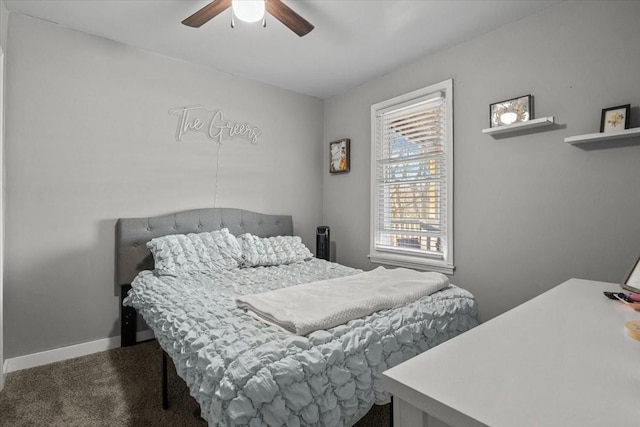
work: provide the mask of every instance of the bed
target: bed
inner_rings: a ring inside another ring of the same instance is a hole
[[[116,278],[123,289],[123,309],[138,311],[151,329],[163,350],[173,361],[179,376],[185,381],[201,409],[201,416],[212,426],[294,426],[305,425],[334,426],[353,425],[375,404],[388,404],[390,396],[382,386],[382,372],[473,327],[478,323],[476,302],[469,292],[450,284],[439,291],[402,306],[383,310],[325,329],[316,330],[306,335],[297,335],[258,319],[238,307],[236,299],[243,295],[257,294],[295,285],[342,277],[356,277],[360,270],[310,257],[283,264],[242,266],[206,271],[199,269],[168,273],[155,264],[147,243],[163,236],[180,237],[208,232],[226,232],[241,239],[251,237],[257,241],[294,234],[292,217],[285,215],[266,215],[239,209],[211,208],[188,211],[156,217],[119,219],[116,228],[117,252]],[[135,337],[134,311],[123,316],[123,336]]]

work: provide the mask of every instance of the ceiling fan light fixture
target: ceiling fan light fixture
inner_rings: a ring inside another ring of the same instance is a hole
[[[257,22],[264,19],[265,13],[265,0],[232,0],[232,7],[233,13],[239,20],[250,23]]]

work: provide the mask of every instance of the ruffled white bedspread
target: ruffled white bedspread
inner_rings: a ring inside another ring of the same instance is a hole
[[[236,306],[236,296],[262,292],[302,283],[355,274],[358,270],[316,259],[305,262],[279,266],[236,269],[210,273],[196,273],[179,276],[160,276],[148,271],[139,273],[124,304],[137,308],[154,332],[161,346],[172,357],[179,375],[187,382],[191,393],[201,406],[201,413],[211,426],[297,426],[301,425],[334,426],[352,425],[366,413],[374,403],[387,403],[390,397],[382,388],[381,372],[477,325],[477,306],[470,293],[453,285],[401,307],[381,311],[327,330],[318,330],[305,337],[291,334],[253,318]]]

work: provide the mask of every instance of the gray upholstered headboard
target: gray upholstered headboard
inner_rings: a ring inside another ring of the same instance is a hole
[[[117,285],[129,285],[141,270],[153,269],[153,258],[145,244],[153,238],[173,234],[181,234],[205,232],[228,228],[232,234],[237,235],[244,233],[249,233],[262,237],[282,235],[293,235],[292,217],[288,215],[267,215],[240,209],[226,208],[207,208],[185,211],[168,215],[144,218],[123,218],[118,220],[116,224],[116,277]]]

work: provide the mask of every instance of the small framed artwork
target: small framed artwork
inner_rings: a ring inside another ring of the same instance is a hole
[[[330,155],[330,165],[329,169],[330,173],[345,173],[350,171],[350,139],[343,139],[329,143]]]
[[[627,276],[622,286],[622,287],[635,293],[640,293],[640,256]]]
[[[630,104],[629,104],[603,109],[601,117],[600,132],[615,132],[630,128],[629,125]]]
[[[533,100],[532,95],[525,95],[519,97],[490,104],[490,128],[509,125],[516,123],[525,122],[533,119]]]

